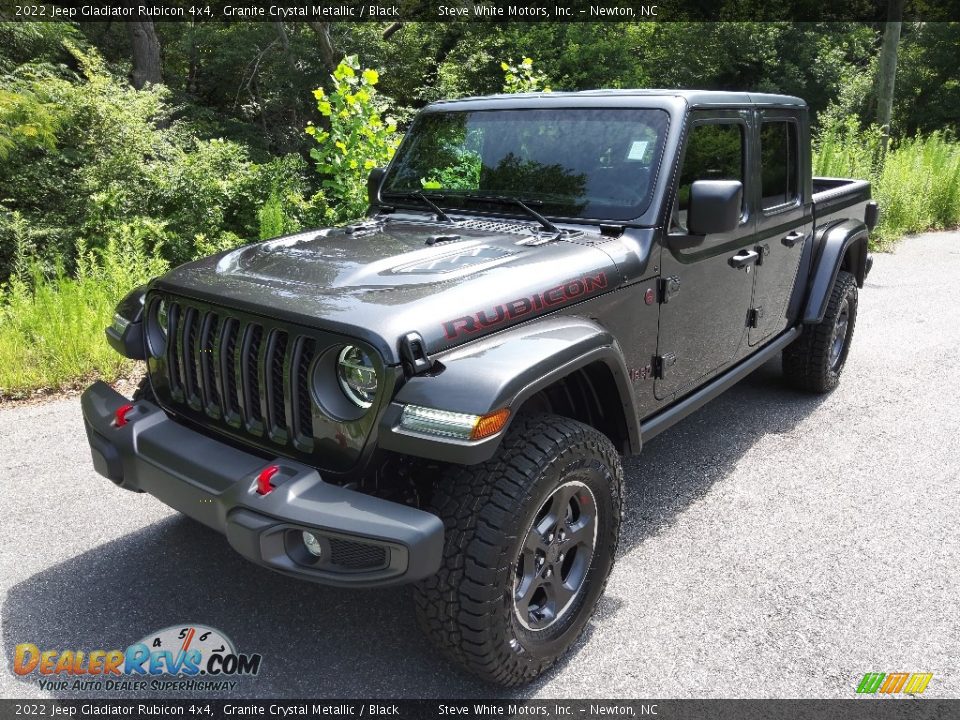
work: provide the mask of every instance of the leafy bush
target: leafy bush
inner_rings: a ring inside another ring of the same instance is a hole
[[[908,138],[894,144],[884,157],[881,149],[880,130],[876,127],[861,128],[856,120],[852,119],[824,126],[816,137],[814,145],[814,166],[816,175],[863,178],[871,180],[873,196],[880,206],[880,221],[872,240],[881,247],[899,239],[904,235],[932,229],[950,228],[960,226],[960,144],[943,133],[935,132],[925,137]]]
[[[29,245],[48,273],[59,263],[68,273],[75,268],[78,241],[91,248],[103,248],[106,239],[137,219],[150,218],[156,231],[147,240],[147,250],[159,252],[174,265],[192,259],[210,246],[224,247],[260,237],[260,207],[272,197],[279,199],[274,212],[285,229],[313,219],[307,165],[300,156],[292,154],[257,163],[246,146],[230,140],[198,137],[192,127],[178,120],[168,92],[162,85],[136,91],[123,79],[112,75],[97,54],[69,46],[83,74],[66,78],[36,67],[26,67],[0,80],[0,187],[0,283],[10,275],[14,243],[13,212],[29,225]]]
[[[380,77],[374,69],[361,70],[356,56],[347,56],[332,74],[333,90],[328,96],[321,87],[314,91],[319,113],[328,120],[329,128],[323,129],[310,123],[305,130],[319,146],[312,149],[311,154],[321,175],[325,201],[328,205],[324,220],[334,224],[363,216],[367,206],[366,181],[371,168],[386,165],[393,156],[400,138],[396,131],[396,121],[391,117],[382,118],[386,106],[375,89]]]
[[[524,56],[520,63],[502,62],[500,67],[504,72],[504,80],[503,93],[551,92],[546,74],[533,70],[533,59]]]

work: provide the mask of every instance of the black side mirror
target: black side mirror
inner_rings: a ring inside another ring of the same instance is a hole
[[[687,222],[688,231],[694,235],[707,235],[732,231],[737,228],[740,222],[742,204],[743,186],[740,181],[720,180],[699,180],[692,183],[689,196]]]
[[[368,201],[370,205],[375,205],[379,204],[379,190],[386,171],[384,167],[375,167],[370,172],[367,182]]]

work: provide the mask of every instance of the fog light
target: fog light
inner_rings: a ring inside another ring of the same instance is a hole
[[[505,426],[511,412],[507,407],[481,416],[413,405],[406,405],[401,415],[400,428],[426,434],[463,440],[480,440],[497,433]]]
[[[304,544],[308,552],[315,557],[320,558],[323,554],[323,549],[319,539],[312,533],[305,531],[302,534]]]

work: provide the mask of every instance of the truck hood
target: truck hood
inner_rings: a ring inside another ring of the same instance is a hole
[[[606,239],[590,233],[537,245],[524,244],[538,236],[538,228],[474,222],[457,226],[426,221],[390,220],[356,226],[315,230],[247,246],[180,266],[156,281],[154,286],[173,293],[307,326],[333,331],[367,341],[379,350],[389,364],[399,363],[398,339],[410,332],[421,333],[428,354],[564,307],[618,286],[622,277],[610,256],[592,243]]]

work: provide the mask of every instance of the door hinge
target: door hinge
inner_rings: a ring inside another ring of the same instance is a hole
[[[655,356],[653,359],[653,373],[655,378],[661,379],[665,378],[669,368],[676,364],[677,359],[675,353],[664,353],[666,354]]]
[[[660,278],[658,281],[658,295],[660,304],[668,303],[672,298],[678,294],[680,287],[680,279],[676,276],[671,276],[666,278]]]
[[[754,249],[758,254],[758,258],[755,265],[760,266],[764,264],[765,258],[769,256],[770,252],[770,248],[769,244],[765,244],[761,245],[757,245]]]
[[[403,336],[400,340],[399,346],[401,358],[405,369],[409,375],[416,375],[429,369],[434,365],[425,351],[424,342],[421,335],[415,332],[411,332]]]
[[[751,328],[758,328],[763,315],[763,311],[761,307],[755,307],[757,308],[752,308],[748,311],[747,322],[747,326]]]

